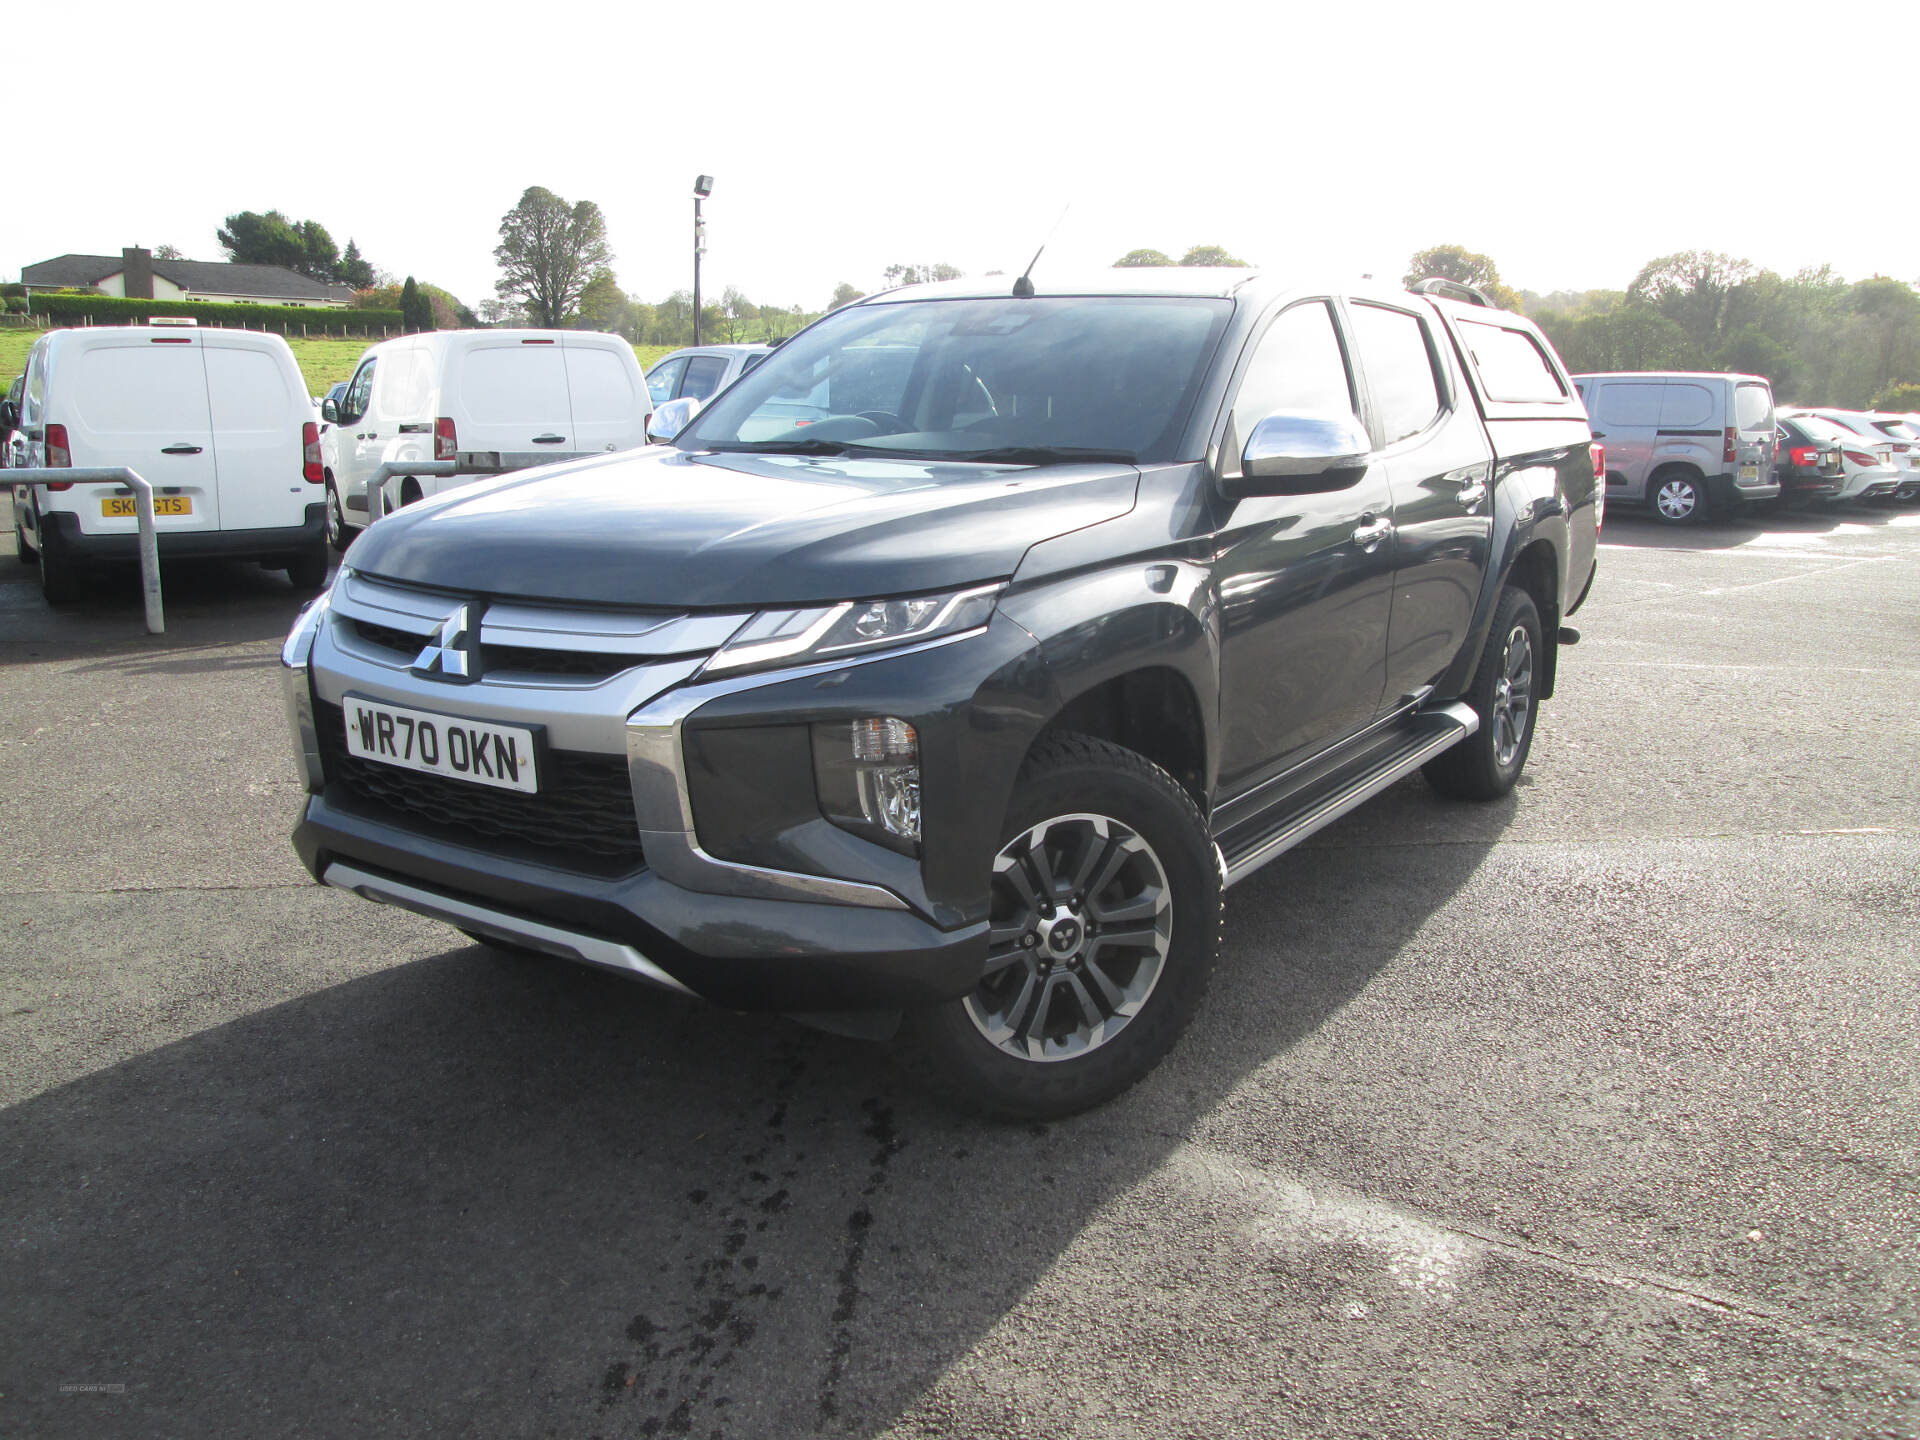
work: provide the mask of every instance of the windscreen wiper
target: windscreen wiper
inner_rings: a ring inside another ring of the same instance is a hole
[[[985,450],[943,453],[939,458],[954,461],[1032,465],[1086,462],[1104,462],[1135,463],[1136,457],[1132,452],[1084,447],[1009,446]]]
[[[699,448],[715,453],[782,454],[837,456],[857,451],[863,448],[850,442],[822,439],[809,438],[796,440],[773,440],[758,442],[707,445]]]

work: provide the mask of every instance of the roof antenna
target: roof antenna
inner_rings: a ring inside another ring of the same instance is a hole
[[[1012,292],[1013,298],[1032,298],[1036,292],[1030,277],[1032,271],[1071,207],[1070,201],[1064,208],[1027,267],[1014,283]]]

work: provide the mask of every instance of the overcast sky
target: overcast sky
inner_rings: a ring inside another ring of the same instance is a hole
[[[1449,241],[1490,254],[1517,289],[1623,288],[1646,259],[1686,248],[1720,249],[1783,272],[1828,262],[1849,280],[1877,272],[1920,279],[1920,183],[1900,139],[1919,57],[1911,3],[1835,0],[1803,15],[1722,3],[1230,6],[808,4],[415,5],[317,7],[78,2],[46,12],[59,63],[34,50],[8,68],[5,87],[32,160],[0,201],[0,274],[58,254],[173,244],[194,259],[221,259],[214,232],[230,211],[275,209],[321,222],[383,270],[433,281],[475,305],[492,293],[498,221],[531,183],[604,208],[622,287],[651,300],[690,282],[691,179],[713,173],[705,289],[736,285],[758,302],[820,309],[839,280],[874,289],[891,262],[949,262],[969,273],[1021,269],[1069,204],[1041,268],[1108,264],[1128,249],[1217,243],[1264,267],[1398,276],[1414,249]]]

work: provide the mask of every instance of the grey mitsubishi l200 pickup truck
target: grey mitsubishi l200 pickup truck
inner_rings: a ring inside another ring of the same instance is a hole
[[[914,1070],[965,1102],[1002,1115],[1053,1117],[1102,1103],[1151,1070],[1194,1014],[1216,956],[1224,889],[1416,768],[1444,795],[1484,801],[1514,786],[1594,571],[1603,500],[1586,413],[1561,363],[1534,325],[1450,284],[1320,287],[1243,269],[1103,271],[1086,283],[975,281],[897,289],[830,313],[724,392],[671,443],[504,476],[416,505],[369,528],[284,645],[285,697],[309,798],[292,840],[316,880],[446,921],[483,942],[600,964],[725,1006],[776,1011],[908,1046]]]

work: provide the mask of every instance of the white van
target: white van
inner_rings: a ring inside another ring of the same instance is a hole
[[[328,566],[318,430],[306,386],[286,340],[272,334],[168,325],[64,329],[41,336],[29,353],[19,417],[29,467],[131,467],[153,486],[160,556],[242,557],[285,570],[298,588],[324,585]],[[14,486],[14,520],[23,560],[36,555],[48,599],[71,599],[83,586],[88,568],[102,561],[137,559],[137,524],[131,488],[113,484],[47,483]]]
[[[327,490],[329,538],[343,550],[367,519],[366,485],[384,460],[457,460],[464,473],[448,477],[408,477],[387,489],[389,505],[405,504],[490,474],[645,445],[652,401],[631,346],[618,336],[585,331],[495,329],[429,332],[381,342],[365,351],[342,400],[323,402],[323,465]]]

